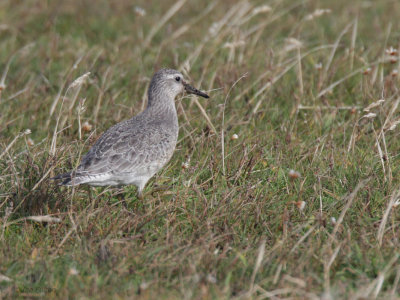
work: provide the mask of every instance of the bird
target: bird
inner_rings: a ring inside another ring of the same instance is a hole
[[[148,98],[146,109],[131,118],[116,124],[103,133],[83,157],[78,167],[73,171],[58,175],[50,179],[58,181],[60,185],[73,186],[84,184],[92,186],[114,186],[135,185],[137,189],[137,196],[143,200],[143,190],[147,182],[159,171],[164,167],[171,158],[176,147],[179,129],[177,112],[175,105],[175,98],[184,92],[197,95],[206,98],[210,98],[207,94],[195,88],[185,81],[183,75],[177,70],[164,68],[156,72],[151,79],[147,94]]]

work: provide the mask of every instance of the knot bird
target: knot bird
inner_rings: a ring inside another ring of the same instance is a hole
[[[156,173],[170,160],[176,146],[179,128],[175,100],[176,96],[184,92],[201,96],[205,98],[210,98],[207,94],[193,87],[184,81],[183,76],[180,72],[172,69],[162,69],[154,74],[149,86],[147,107],[143,112],[129,119],[116,124],[104,132],[83,158],[79,166],[73,171],[53,177],[54,180],[61,180],[60,185],[74,186],[84,184],[95,186],[108,186],[135,185],[138,189],[138,196],[142,198],[142,191],[149,179]]]

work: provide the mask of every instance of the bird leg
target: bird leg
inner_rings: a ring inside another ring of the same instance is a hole
[[[146,181],[144,181],[140,182],[137,186],[137,196],[139,200],[144,200],[144,197],[143,190],[146,183]]]
[[[94,200],[97,200],[92,197],[92,193],[91,186],[87,185],[87,191],[89,202],[90,200],[92,211],[95,207],[95,203],[96,201]]]

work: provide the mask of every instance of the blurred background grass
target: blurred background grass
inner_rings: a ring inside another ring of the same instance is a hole
[[[399,216],[397,209],[399,163],[398,112],[398,61],[400,3],[396,1],[163,1],[157,4],[146,1],[4,1],[0,2],[0,157],[0,289],[2,297],[93,298],[263,298],[327,299],[332,298],[397,299],[400,270],[398,266]],[[195,86],[210,91],[210,100],[185,97],[176,101],[181,126],[178,147],[169,165],[147,185],[145,201],[137,201],[134,186],[122,189],[128,202],[126,209],[114,189],[91,189],[91,199],[85,188],[69,189],[58,187],[46,179],[57,173],[73,168],[97,137],[110,126],[140,112],[145,104],[147,86],[153,72],[163,67],[180,69]],[[70,87],[73,81],[89,71],[89,77],[85,84]],[[152,193],[158,185],[170,185],[169,190]],[[385,99],[369,111],[363,109],[380,99]]]

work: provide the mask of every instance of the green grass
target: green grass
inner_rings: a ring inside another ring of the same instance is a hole
[[[399,240],[399,208],[394,205],[400,185],[398,109],[399,63],[385,51],[391,47],[399,48],[400,4],[393,1],[268,1],[271,10],[254,14],[264,1],[187,1],[159,26],[171,7],[180,1],[163,1],[157,4],[146,1],[33,1],[4,1],[0,2],[0,75],[4,73],[0,103],[0,298],[61,298],[226,299],[230,298],[355,299],[396,299],[400,297]],[[47,178],[77,166],[82,155],[107,128],[142,111],[149,78],[160,67],[177,68],[185,73],[193,85],[209,92],[210,100],[185,97],[177,100],[180,128],[179,144],[170,163],[148,183],[144,202],[137,199],[135,187],[123,187],[126,207],[117,193],[122,189],[100,188],[69,188],[57,186]],[[386,100],[369,112],[377,115],[368,119],[363,108],[380,99]],[[91,72],[87,81],[80,86],[70,87],[73,81],[87,72]],[[79,122],[93,126],[79,138]],[[308,17],[320,8],[332,11],[313,18]],[[50,216],[59,219],[47,220],[33,220],[32,216]],[[135,5],[147,11],[144,17],[135,12]],[[288,172],[293,169],[301,174],[293,179]],[[168,190],[155,191],[159,185],[168,185]],[[208,123],[199,106],[204,109],[212,124]],[[84,98],[85,110],[77,111]]]

